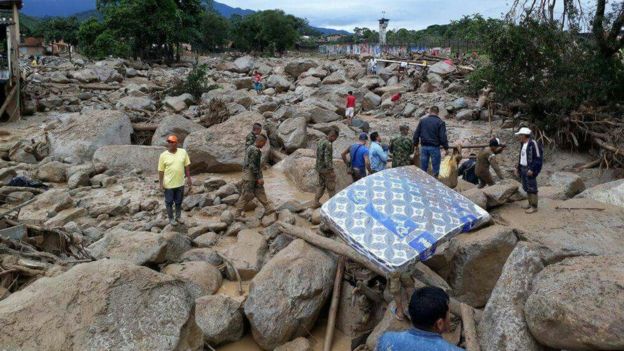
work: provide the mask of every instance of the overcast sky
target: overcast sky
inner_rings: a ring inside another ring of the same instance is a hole
[[[381,17],[382,11],[386,11],[386,18],[390,19],[389,29],[399,28],[422,29],[432,24],[444,24],[467,15],[479,13],[487,17],[500,18],[502,13],[506,12],[509,7],[509,0],[348,0],[218,0],[226,5],[256,10],[262,10],[279,8],[290,14],[308,19],[311,24],[318,27],[324,27],[351,31],[356,27],[378,28],[377,20]]]

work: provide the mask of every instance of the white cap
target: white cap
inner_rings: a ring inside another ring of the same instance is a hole
[[[525,135],[530,136],[532,132],[531,131],[530,129],[526,127],[521,127],[519,131],[514,134],[517,135]]]

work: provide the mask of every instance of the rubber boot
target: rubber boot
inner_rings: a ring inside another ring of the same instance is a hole
[[[166,205],[166,209],[169,223],[172,224],[174,224],[175,221],[173,213],[173,205]]]
[[[179,223],[183,223],[181,221],[181,214],[182,208],[181,204],[180,206],[176,205],[175,217],[175,221]]]
[[[538,211],[537,206],[538,208],[538,198],[537,194],[528,194],[529,196],[529,200],[530,208],[525,211],[525,213],[530,214],[534,213]]]

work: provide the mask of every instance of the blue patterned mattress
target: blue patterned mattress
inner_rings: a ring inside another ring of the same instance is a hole
[[[321,211],[322,220],[352,247],[388,273],[405,270],[412,264],[428,259],[435,251],[436,246],[458,234],[466,232],[490,221],[490,214],[459,193],[449,188],[418,168],[413,166],[390,169],[368,176],[341,191],[323,205]]]

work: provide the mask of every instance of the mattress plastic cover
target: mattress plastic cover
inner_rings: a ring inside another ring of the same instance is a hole
[[[324,204],[321,209],[321,216],[324,222],[353,248],[388,273],[407,270],[411,264],[430,258],[438,245],[458,234],[468,231],[490,221],[490,214],[459,193],[449,188],[417,167],[409,166],[384,170],[364,178],[341,191]]]

